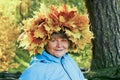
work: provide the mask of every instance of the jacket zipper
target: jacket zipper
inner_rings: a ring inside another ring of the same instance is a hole
[[[67,71],[64,66],[62,62],[62,57],[61,60],[61,64],[64,70],[68,76],[70,80],[72,80],[72,79]]]

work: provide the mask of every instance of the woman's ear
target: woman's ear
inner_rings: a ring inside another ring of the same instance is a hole
[[[45,41],[44,48],[46,51],[48,41],[46,43]]]
[[[48,45],[48,41],[51,39],[46,39],[45,43],[44,44],[44,49],[46,50]]]

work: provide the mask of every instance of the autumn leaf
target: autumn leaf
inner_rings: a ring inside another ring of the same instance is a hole
[[[36,31],[35,29],[34,36],[34,37],[39,38],[43,38],[45,34],[44,31],[43,33],[41,29],[37,29]]]
[[[50,7],[54,14],[58,17],[59,16],[59,12],[57,10],[52,4]]]
[[[65,33],[69,36],[71,37],[72,35],[73,39],[80,39],[81,35],[80,36],[80,32],[73,32],[69,30],[68,31],[67,29]]]

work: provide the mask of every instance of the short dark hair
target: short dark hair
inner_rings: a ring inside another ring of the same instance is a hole
[[[58,35],[58,37],[64,38],[68,39],[68,37],[65,33],[65,31],[61,30],[58,32],[53,32],[51,35],[51,36]]]

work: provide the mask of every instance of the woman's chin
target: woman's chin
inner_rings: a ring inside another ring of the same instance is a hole
[[[55,51],[55,52],[54,56],[59,57],[60,57],[64,56],[66,52],[62,51]]]

